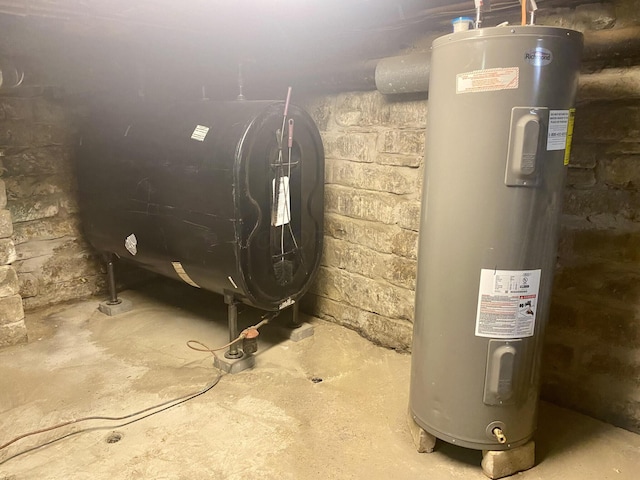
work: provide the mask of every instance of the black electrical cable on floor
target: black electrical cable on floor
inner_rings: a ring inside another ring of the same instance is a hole
[[[120,417],[98,416],[89,416],[64,422],[42,429],[29,432],[18,436],[0,446],[0,452],[11,445],[18,441],[31,436],[55,430],[67,426],[83,422],[95,420],[118,421],[136,417],[140,417],[118,425],[109,425],[87,428],[72,432],[19,452],[4,459],[0,460],[1,465],[14,458],[36,450],[77,434],[94,430],[119,428],[136,422],[184,403],[206,393],[218,384],[222,376],[222,372],[220,370],[215,379],[201,390],[184,395]],[[264,314],[260,318],[260,322],[244,330],[238,337],[227,344],[213,349],[198,341],[194,340],[187,341],[187,346],[195,351],[208,352],[216,356],[215,352],[223,349],[243,339],[247,331],[252,329],[257,330],[268,323],[279,315],[281,311]],[[204,348],[195,347],[191,344],[197,344]]]
[[[134,417],[140,417],[118,425],[107,425],[82,429],[61,436],[54,439],[19,452],[4,459],[0,460],[1,465],[14,458],[41,448],[77,434],[96,430],[120,428],[182,404],[206,393],[218,384],[222,376],[220,371],[213,381],[208,384],[202,389],[161,403],[130,414],[118,417],[98,416],[90,416],[72,420],[65,422],[43,429],[27,433],[19,436],[0,446],[0,451],[14,443],[22,439],[38,434],[54,430],[70,425],[93,420],[101,420],[114,421],[125,420]],[[139,416],[143,414],[151,411],[152,412],[142,416]]]

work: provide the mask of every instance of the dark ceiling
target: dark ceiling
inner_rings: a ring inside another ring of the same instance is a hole
[[[55,0],[0,0],[0,53],[20,59],[32,70],[29,80],[35,83],[61,83],[95,89],[116,88],[153,81],[157,88],[175,88],[176,83],[192,90],[196,84],[208,85],[225,96],[236,89],[238,64],[243,63],[248,91],[268,78],[284,80],[271,82],[278,89],[292,77],[313,77],[363,60],[396,54],[429,32],[445,31],[452,17],[473,12],[474,1],[414,0]],[[518,12],[518,0],[493,1],[493,16],[501,20]],[[540,8],[586,2],[568,0],[538,0]]]
[[[474,1],[444,0],[135,0],[0,0],[0,15],[5,21],[17,23],[26,28],[37,28],[82,38],[98,37],[105,42],[125,42],[135,45],[151,41],[163,44],[164,40],[203,41],[205,50],[226,51],[249,56],[274,55],[273,50],[293,51],[308,48],[314,51],[329,49],[350,50],[353,41],[393,35],[400,31],[433,29],[444,25],[454,16],[473,13]],[[501,18],[519,9],[519,0],[494,0],[491,6],[494,15]],[[541,8],[587,2],[571,0],[537,0]]]

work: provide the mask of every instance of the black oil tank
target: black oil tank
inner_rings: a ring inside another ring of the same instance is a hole
[[[94,112],[84,126],[77,161],[77,172],[81,215],[87,239],[99,251],[113,254],[153,271],[220,294],[232,294],[240,301],[267,310],[276,310],[292,304],[307,290],[320,262],[323,234],[324,154],[318,129],[309,115],[300,108],[290,104],[285,119],[283,102],[263,101],[238,101],[222,102],[203,101],[174,105],[141,105],[125,109],[103,108]]]

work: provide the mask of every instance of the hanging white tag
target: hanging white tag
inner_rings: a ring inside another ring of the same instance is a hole
[[[276,206],[276,214],[272,216],[272,225],[277,227],[288,224],[290,221],[290,202],[289,181],[289,177],[285,176],[280,178],[279,187],[277,191],[278,195]],[[275,203],[276,198],[276,179],[273,179],[272,184],[272,198]]]

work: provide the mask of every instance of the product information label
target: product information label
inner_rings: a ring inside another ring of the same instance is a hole
[[[515,339],[533,336],[534,332],[537,309],[541,270],[533,270],[521,271],[481,269],[475,332],[475,336],[505,339]]]
[[[576,112],[575,108],[569,110],[569,116],[567,132],[567,137],[565,153],[564,161],[564,165],[568,165],[570,160],[571,147],[572,143],[572,137],[574,128],[575,112]]]
[[[549,115],[549,120],[547,140],[547,151],[560,150],[564,150],[567,143],[568,130],[570,114],[570,110],[550,110]]]
[[[200,286],[192,280],[190,276],[187,274],[182,265],[180,262],[171,262],[174,269],[178,276],[186,283],[194,287],[200,288]]]
[[[290,222],[290,204],[289,181],[289,177],[285,176],[280,179],[278,188],[276,190],[276,181],[274,178],[272,182],[273,192],[273,201],[276,206],[276,208],[272,215],[272,226],[284,226]],[[277,203],[276,200],[276,195],[277,197]]]
[[[510,89],[517,89],[519,85],[519,67],[510,67],[508,68],[497,68],[473,71],[456,75],[456,94],[495,91]]]
[[[191,140],[192,139],[203,142],[204,141],[209,130],[210,130],[209,127],[204,126],[200,125],[197,125],[194,130],[191,136]]]

